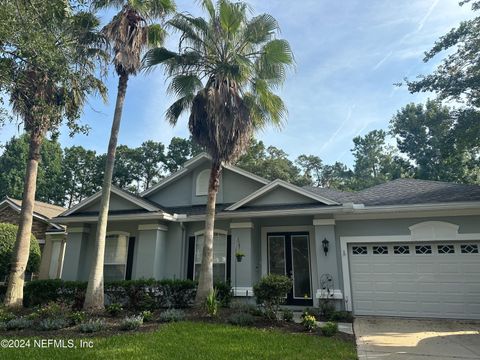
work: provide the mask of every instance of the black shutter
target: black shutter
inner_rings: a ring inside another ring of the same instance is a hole
[[[131,280],[132,276],[133,261],[135,242],[135,237],[130,237],[129,240],[127,254],[126,274],[126,280]]]
[[[194,266],[195,246],[195,236],[191,236],[189,237],[188,246],[187,267],[187,279],[193,280],[194,278]]]
[[[227,245],[226,264],[226,279],[227,283],[231,282],[231,254],[231,235],[228,235],[227,238]]]

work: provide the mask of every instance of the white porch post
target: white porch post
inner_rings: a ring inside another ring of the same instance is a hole
[[[88,275],[85,271],[81,270],[86,268],[85,264],[87,253],[88,239],[90,228],[86,226],[79,226],[77,227],[69,227],[67,230],[67,243],[65,251],[63,266],[61,277],[64,280],[70,280],[74,281],[79,280],[86,280]]]
[[[132,279],[147,278],[161,279],[165,276],[166,248],[166,236],[168,228],[167,226],[160,224],[144,224],[138,226],[138,238],[135,245],[134,265],[132,271]]]
[[[253,256],[253,222],[238,222],[230,224],[231,232],[231,283],[235,296],[253,296],[253,279],[255,263]],[[245,255],[241,261],[237,261],[236,254],[237,250]]]

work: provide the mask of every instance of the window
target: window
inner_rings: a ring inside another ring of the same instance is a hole
[[[415,248],[415,253],[418,254],[432,254],[432,247],[429,245],[416,245]]]
[[[227,246],[227,234],[215,233],[213,243],[213,282],[226,282],[226,268]],[[198,280],[200,272],[200,268],[203,254],[204,234],[196,236],[195,246],[194,267],[194,279]]]
[[[409,254],[410,252],[409,246],[407,245],[398,245],[393,247],[394,253],[394,254],[399,255]]]
[[[450,254],[455,253],[454,246],[455,245],[438,245],[438,254]]]
[[[363,255],[367,254],[367,247],[365,246],[354,246],[353,245],[352,250],[353,255]]]
[[[208,187],[210,175],[210,169],[206,169],[202,171],[197,175],[196,184],[196,196],[199,196],[208,195]]]
[[[104,278],[105,282],[109,281],[120,280],[125,280],[127,256],[128,236],[121,234],[113,234],[111,235],[107,235],[105,244],[104,263]]]
[[[464,254],[478,254],[479,252],[478,245],[476,244],[462,244],[461,247],[461,253]]]
[[[386,246],[373,246],[373,254],[377,255],[388,254],[388,247]]]

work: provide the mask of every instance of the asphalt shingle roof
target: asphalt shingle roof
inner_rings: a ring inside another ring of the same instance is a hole
[[[58,206],[38,201],[35,201],[34,206],[34,212],[45,217],[50,219],[57,216],[66,210],[65,208]],[[21,208],[22,204],[22,200],[14,199],[9,197],[7,198]]]

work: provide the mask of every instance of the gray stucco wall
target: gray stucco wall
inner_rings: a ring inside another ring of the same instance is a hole
[[[234,203],[240,200],[264,186],[265,185],[256,181],[240,175],[231,171],[227,169],[222,170],[223,182],[223,197],[224,203]]]
[[[110,203],[109,207],[110,211],[123,210],[134,210],[142,208],[121,197],[113,193],[112,192],[110,199]],[[95,202],[84,208],[80,211],[90,212],[88,211],[96,212],[99,210],[100,202],[100,198],[94,201]]]
[[[294,192],[287,189],[278,187],[265,194],[258,198],[248,203],[249,206],[274,205],[283,204],[303,204],[318,203],[317,201],[302,195]]]

